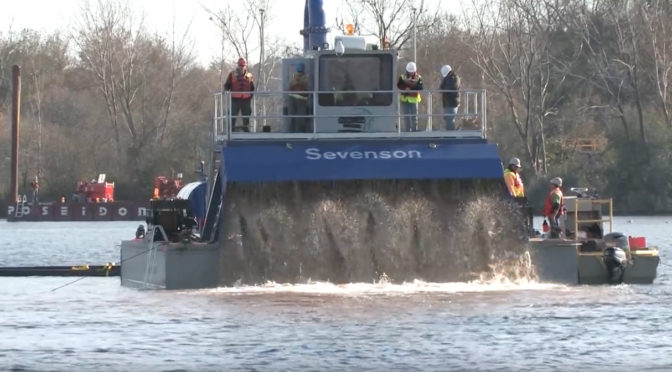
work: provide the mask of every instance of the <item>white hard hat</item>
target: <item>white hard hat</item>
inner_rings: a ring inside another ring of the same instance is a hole
[[[558,186],[562,186],[562,179],[559,177],[555,177],[550,180],[550,183],[555,185]]]
[[[440,70],[442,76],[445,77],[452,71],[452,69],[450,65],[443,65]]]
[[[509,161],[508,165],[513,165],[519,168],[521,168],[521,163],[520,159],[516,157],[512,157]]]
[[[416,71],[416,66],[415,62],[409,62],[406,66],[406,71],[410,73],[415,73]]]

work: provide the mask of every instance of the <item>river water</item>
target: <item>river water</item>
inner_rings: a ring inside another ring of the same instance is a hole
[[[29,371],[215,371],[244,370],[267,371],[287,370],[496,371],[672,371],[672,288],[670,259],[672,255],[672,217],[617,217],[614,230],[647,237],[648,242],[659,246],[662,262],[654,285],[568,286],[545,283],[430,283],[414,281],[405,284],[357,283],[338,285],[323,283],[296,285],[270,283],[262,286],[180,291],[144,291],[119,287],[119,278],[0,277],[0,370]],[[8,223],[0,220],[0,266],[98,264],[119,260],[119,241],[132,237],[138,222],[70,222]]]

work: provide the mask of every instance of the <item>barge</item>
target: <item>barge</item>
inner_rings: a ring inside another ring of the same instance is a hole
[[[465,281],[495,265],[529,256],[540,280],[567,283],[652,282],[659,257],[652,249],[637,251],[611,245],[598,252],[588,252],[585,247],[604,237],[601,232],[588,243],[586,239],[558,240],[517,237],[524,219],[518,212],[502,212],[515,204],[506,200],[499,149],[487,139],[485,90],[460,90],[461,104],[455,118],[458,126],[448,129],[442,124],[444,114],[439,114],[442,91],[427,89],[415,93],[421,100],[418,130],[406,131],[404,122],[416,119],[414,114],[400,114],[405,92],[394,89],[404,62],[395,50],[376,48],[360,37],[349,35],[336,36],[333,49],[326,43],[322,0],[307,0],[305,10],[303,55],[282,59],[282,86],[276,91],[254,92],[249,125],[241,128],[242,117],[231,111],[233,94],[229,91],[214,94],[215,111],[212,126],[213,150],[208,180],[186,186],[176,198],[152,200],[148,213],[146,232],[121,244],[121,284],[128,287],[178,289],[281,282],[329,281],[334,283],[371,282],[383,277],[396,282],[417,279],[432,281]],[[307,76],[307,91],[292,89],[292,82],[298,74]],[[576,199],[575,222],[582,225],[588,213]],[[302,110],[296,110],[297,99],[302,101]]]

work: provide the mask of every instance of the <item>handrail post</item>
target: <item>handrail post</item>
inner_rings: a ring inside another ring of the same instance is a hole
[[[395,91],[393,95],[393,99],[395,103],[397,110],[397,132],[400,137],[401,135],[401,125],[402,121],[400,109],[401,108],[399,92]]]
[[[231,130],[232,132],[231,124],[232,120],[231,119],[232,115],[231,104],[231,96],[229,92],[227,90],[226,95],[226,100],[227,104],[226,111],[226,136],[227,140],[231,140]]]
[[[433,123],[432,118],[433,120],[433,94],[430,92],[428,95],[428,122],[427,126],[426,131],[433,131]]]
[[[212,98],[214,98],[214,104],[215,108],[213,116],[212,129],[212,133],[213,137],[212,138],[213,144],[216,143],[218,135],[218,113],[220,109],[218,103],[218,95],[216,95]]]
[[[578,198],[575,199],[574,214],[574,228],[575,226],[574,233],[574,240],[577,241],[578,239],[578,228],[579,222],[578,215],[579,205],[581,200]]]
[[[481,89],[481,97],[482,101],[481,108],[481,116],[482,138],[487,138],[487,100],[486,91],[483,89]]]
[[[610,198],[609,201],[610,219],[610,232],[614,231],[613,230],[613,199]]]
[[[311,117],[310,120],[312,124],[313,130],[313,136],[315,137],[318,132],[317,129],[317,120],[315,120],[315,115],[316,109],[318,106],[318,95],[320,92],[316,90],[314,94],[312,94],[312,101],[313,101]]]
[[[251,118],[252,123],[251,122],[252,128],[247,127],[249,128],[247,129],[251,131],[249,132],[257,132],[257,120],[258,114],[257,116],[256,101],[257,95],[253,93],[252,98],[252,117],[247,119],[250,120]],[[244,121],[244,117],[240,119]]]

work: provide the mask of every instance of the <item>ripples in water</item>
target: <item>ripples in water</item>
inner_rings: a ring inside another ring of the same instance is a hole
[[[567,286],[529,282],[500,282],[438,283],[411,281],[404,284],[378,283],[315,283],[296,285],[278,283],[192,291],[141,291],[120,287],[118,278],[90,278],[51,291],[72,281],[72,278],[0,278],[0,370],[137,370],[158,371],[181,370],[292,370],[495,371],[635,371],[672,371],[672,288],[669,265],[661,265],[658,278],[653,285],[589,286]],[[45,249],[38,235],[39,226],[25,225],[11,235],[0,221],[0,244],[11,244],[11,251],[3,250],[0,255],[3,264],[19,265],[31,256],[31,264],[81,264],[80,257],[91,257],[95,264],[119,259],[114,243],[133,234],[136,223],[115,224],[99,230],[96,224],[96,243],[72,238],[90,234],[80,225],[70,231],[67,223],[50,227],[62,232],[57,255]],[[668,261],[672,238],[664,230],[664,218],[635,218],[633,223],[619,225],[625,235],[643,235],[660,247],[663,264]],[[99,252],[101,245],[110,246],[111,254]]]

